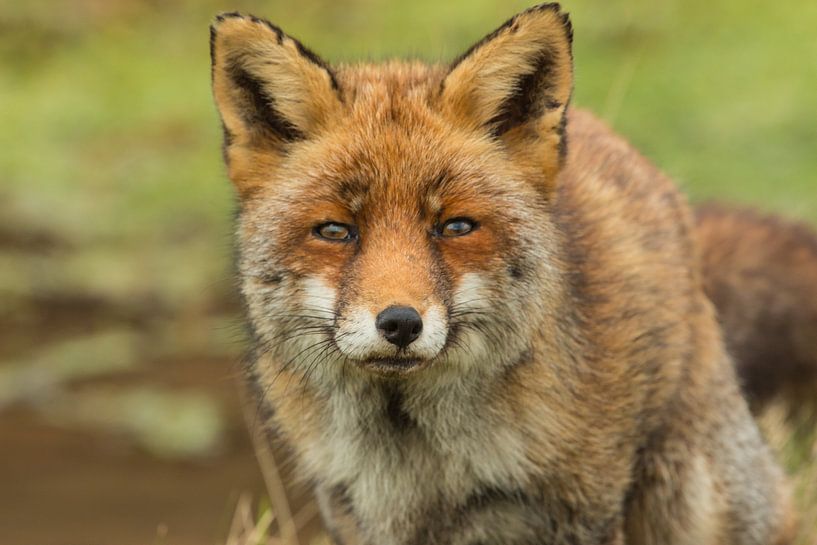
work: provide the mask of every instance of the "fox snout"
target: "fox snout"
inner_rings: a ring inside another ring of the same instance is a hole
[[[343,355],[363,366],[383,370],[406,370],[424,366],[441,353],[448,337],[448,326],[444,309],[440,304],[429,304],[422,312],[413,306],[402,304],[392,304],[376,313],[362,306],[348,309],[339,316],[336,330],[334,336],[335,342]]]

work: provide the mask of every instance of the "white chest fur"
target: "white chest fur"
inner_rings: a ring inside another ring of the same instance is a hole
[[[356,517],[360,520],[369,540],[386,545],[401,543],[400,536],[411,532],[417,518],[436,506],[459,504],[480,488],[517,489],[525,484],[531,469],[521,431],[502,419],[486,400],[463,384],[450,384],[447,391],[426,392],[420,389],[404,392],[369,384],[337,391],[330,396],[330,410],[321,439],[307,446],[303,453],[308,471],[326,487],[340,486],[346,491]]]

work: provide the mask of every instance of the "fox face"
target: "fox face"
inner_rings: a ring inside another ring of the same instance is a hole
[[[259,347],[284,365],[327,385],[348,374],[418,377],[494,373],[524,357],[532,333],[557,326],[561,267],[554,255],[559,243],[549,209],[565,148],[564,123],[572,86],[571,29],[554,5],[543,5],[516,16],[448,67],[401,63],[332,67],[269,22],[236,14],[221,15],[212,30],[213,90],[225,131],[225,160],[240,199],[238,238],[242,290]],[[542,297],[550,304],[543,313]]]

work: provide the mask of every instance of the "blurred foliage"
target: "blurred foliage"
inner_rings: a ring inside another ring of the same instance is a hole
[[[815,545],[817,541],[817,479],[817,416],[813,409],[806,411],[793,411],[783,403],[777,402],[770,406],[759,419],[759,425],[778,460],[782,462],[790,478],[790,484],[800,523],[800,531],[793,545]]]

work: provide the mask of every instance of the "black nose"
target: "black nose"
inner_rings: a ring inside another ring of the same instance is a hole
[[[422,318],[414,308],[402,306],[393,306],[385,309],[376,317],[376,327],[387,341],[401,348],[405,348],[419,337],[422,331]]]

